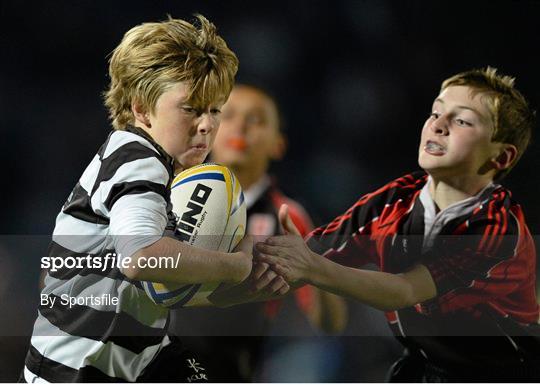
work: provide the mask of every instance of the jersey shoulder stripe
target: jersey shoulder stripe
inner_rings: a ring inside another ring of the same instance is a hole
[[[91,192],[91,195],[93,195],[101,183],[110,180],[116,173],[119,168],[130,163],[141,159],[154,158],[159,161],[167,171],[167,167],[160,158],[158,153],[139,142],[135,141],[136,142],[130,142],[119,147],[107,157],[102,159],[98,175]]]
[[[64,214],[70,215],[80,220],[94,224],[109,224],[109,218],[101,214],[96,213],[91,206],[90,194],[81,186],[80,182],[78,182],[72,192],[69,199],[65,204],[62,210]]]

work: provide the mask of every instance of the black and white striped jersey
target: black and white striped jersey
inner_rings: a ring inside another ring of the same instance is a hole
[[[106,263],[106,256],[115,256],[119,259],[128,257],[138,250],[155,242],[173,222],[169,193],[169,188],[173,175],[173,159],[140,128],[129,127],[124,131],[113,131],[85,170],[57,217],[48,257],[62,258],[66,263],[60,268],[49,268],[47,273],[29,350],[25,363],[25,378],[27,382],[90,382],[135,381],[156,355],[169,341],[165,331],[168,319],[168,310],[155,304],[145,293],[139,282],[127,279],[116,265]]]

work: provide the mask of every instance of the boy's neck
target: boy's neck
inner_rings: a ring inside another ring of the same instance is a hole
[[[492,179],[474,177],[468,178],[461,178],[457,181],[453,181],[439,180],[435,178],[431,178],[431,182],[429,189],[430,194],[437,207],[441,211],[453,204],[459,202],[476,195],[492,182]]]

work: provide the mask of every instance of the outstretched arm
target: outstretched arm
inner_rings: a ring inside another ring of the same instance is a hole
[[[169,237],[163,237],[154,243],[136,252],[132,257],[132,262],[129,267],[123,269],[123,273],[130,279],[158,282],[187,283],[185,284],[198,283],[217,282],[238,283],[243,281],[249,276],[252,266],[251,239],[244,240],[244,245],[232,253],[227,253],[198,248]],[[147,264],[139,262],[149,258],[167,258],[178,259],[177,267],[169,265],[162,267],[143,267]]]
[[[180,253],[179,267],[148,268],[144,269],[135,268],[123,269],[128,278],[158,282],[198,283],[211,282],[224,282],[208,299],[201,302],[196,306],[212,306],[225,307],[247,302],[260,301],[283,295],[289,290],[289,286],[282,277],[278,275],[270,269],[268,264],[256,262],[252,263],[253,242],[251,236],[246,236],[239,244],[233,253],[224,253],[193,247],[170,238],[164,238],[135,254],[134,259],[136,263],[138,258],[147,258],[154,255],[168,256]]]
[[[307,317],[312,325],[316,328],[324,332],[333,334],[342,332],[346,326],[348,317],[347,306],[343,298],[332,293],[320,289],[313,286],[308,286],[300,290],[306,290],[306,294],[310,295],[311,298],[310,305],[304,308]],[[281,226],[285,234],[289,234],[301,236],[306,234],[310,230],[306,228],[303,235],[300,230],[295,224],[290,214],[288,205],[284,204],[280,208],[278,215]],[[303,282],[298,282],[295,287],[303,286]],[[310,222],[308,218],[307,222]]]
[[[274,236],[255,246],[261,254],[258,259],[272,265],[273,269],[293,285],[299,282],[308,283],[341,296],[351,297],[381,310],[394,310],[414,305],[435,297],[437,293],[436,288],[430,273],[424,265],[416,265],[410,270],[401,274],[393,274],[352,268],[337,264],[311,251],[300,236],[291,234],[283,236]],[[291,222],[285,206],[280,211],[280,220],[285,224]]]

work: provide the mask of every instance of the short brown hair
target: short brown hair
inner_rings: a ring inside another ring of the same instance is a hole
[[[497,69],[489,66],[483,69],[476,69],[460,73],[447,79],[442,83],[441,91],[451,86],[467,86],[473,89],[473,92],[482,93],[485,97],[486,104],[491,114],[493,129],[492,141],[496,142],[512,144],[517,148],[518,152],[517,156],[510,168],[500,171],[494,176],[497,180],[505,176],[516,163],[529,145],[535,121],[535,113],[530,107],[526,99],[514,86],[515,78],[497,73]]]
[[[115,129],[124,129],[129,124],[135,123],[131,109],[132,102],[137,102],[147,111],[152,112],[160,95],[177,82],[186,82],[189,88],[188,101],[196,108],[203,108],[213,102],[218,101],[225,102],[233,86],[238,66],[238,59],[216,32],[216,27],[201,15],[196,15],[197,21],[194,25],[182,20],[169,17],[167,21],[146,23],[134,27],[125,34],[121,42],[112,53],[109,65],[110,86],[104,94],[105,103]]]

